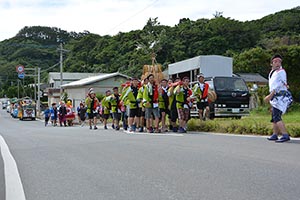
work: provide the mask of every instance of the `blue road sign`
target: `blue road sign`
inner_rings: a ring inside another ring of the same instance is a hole
[[[17,78],[24,79],[25,75],[24,73],[19,73],[18,76],[19,77]]]

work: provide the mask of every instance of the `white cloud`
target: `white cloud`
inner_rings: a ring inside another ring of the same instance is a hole
[[[214,13],[217,11],[223,12],[224,16],[243,21],[248,20],[257,19],[269,14],[294,7],[299,6],[299,0],[293,0],[289,1],[277,0],[275,4],[274,1],[270,0],[234,1],[236,0],[211,0],[209,1],[201,0],[109,0],[36,0],[0,0],[0,41],[15,36],[19,30],[25,26],[34,26],[36,25],[57,27],[69,31],[81,32],[85,30],[101,35],[110,34],[115,34],[119,32],[127,32],[131,30],[141,29],[150,17],[158,17],[158,21],[162,24],[172,26],[178,23],[181,18],[189,18],[193,20],[201,18],[212,18]]]

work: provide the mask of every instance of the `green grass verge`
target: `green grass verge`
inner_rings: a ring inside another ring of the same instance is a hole
[[[270,122],[271,114],[268,107],[259,107],[258,109],[252,110],[250,116],[244,117],[240,120],[228,118],[223,118],[205,121],[201,121],[195,118],[188,121],[188,131],[201,131],[208,132],[229,133],[236,134],[259,135],[272,135],[272,123]],[[283,120],[288,130],[289,134],[293,137],[300,137],[300,104],[294,103],[287,113],[283,116]]]

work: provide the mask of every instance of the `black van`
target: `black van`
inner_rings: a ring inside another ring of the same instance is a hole
[[[217,97],[215,102],[210,103],[210,118],[219,117],[230,117],[239,118],[249,115],[250,111],[249,106],[250,97],[250,93],[245,82],[242,78],[238,77],[215,77],[210,80],[206,81],[209,83],[211,89],[215,92]]]

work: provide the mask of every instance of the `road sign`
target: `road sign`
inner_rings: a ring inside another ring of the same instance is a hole
[[[23,73],[24,71],[24,66],[20,65],[16,67],[16,71],[19,73]]]
[[[25,75],[24,73],[19,73],[18,76],[19,77],[17,78],[24,79]]]

